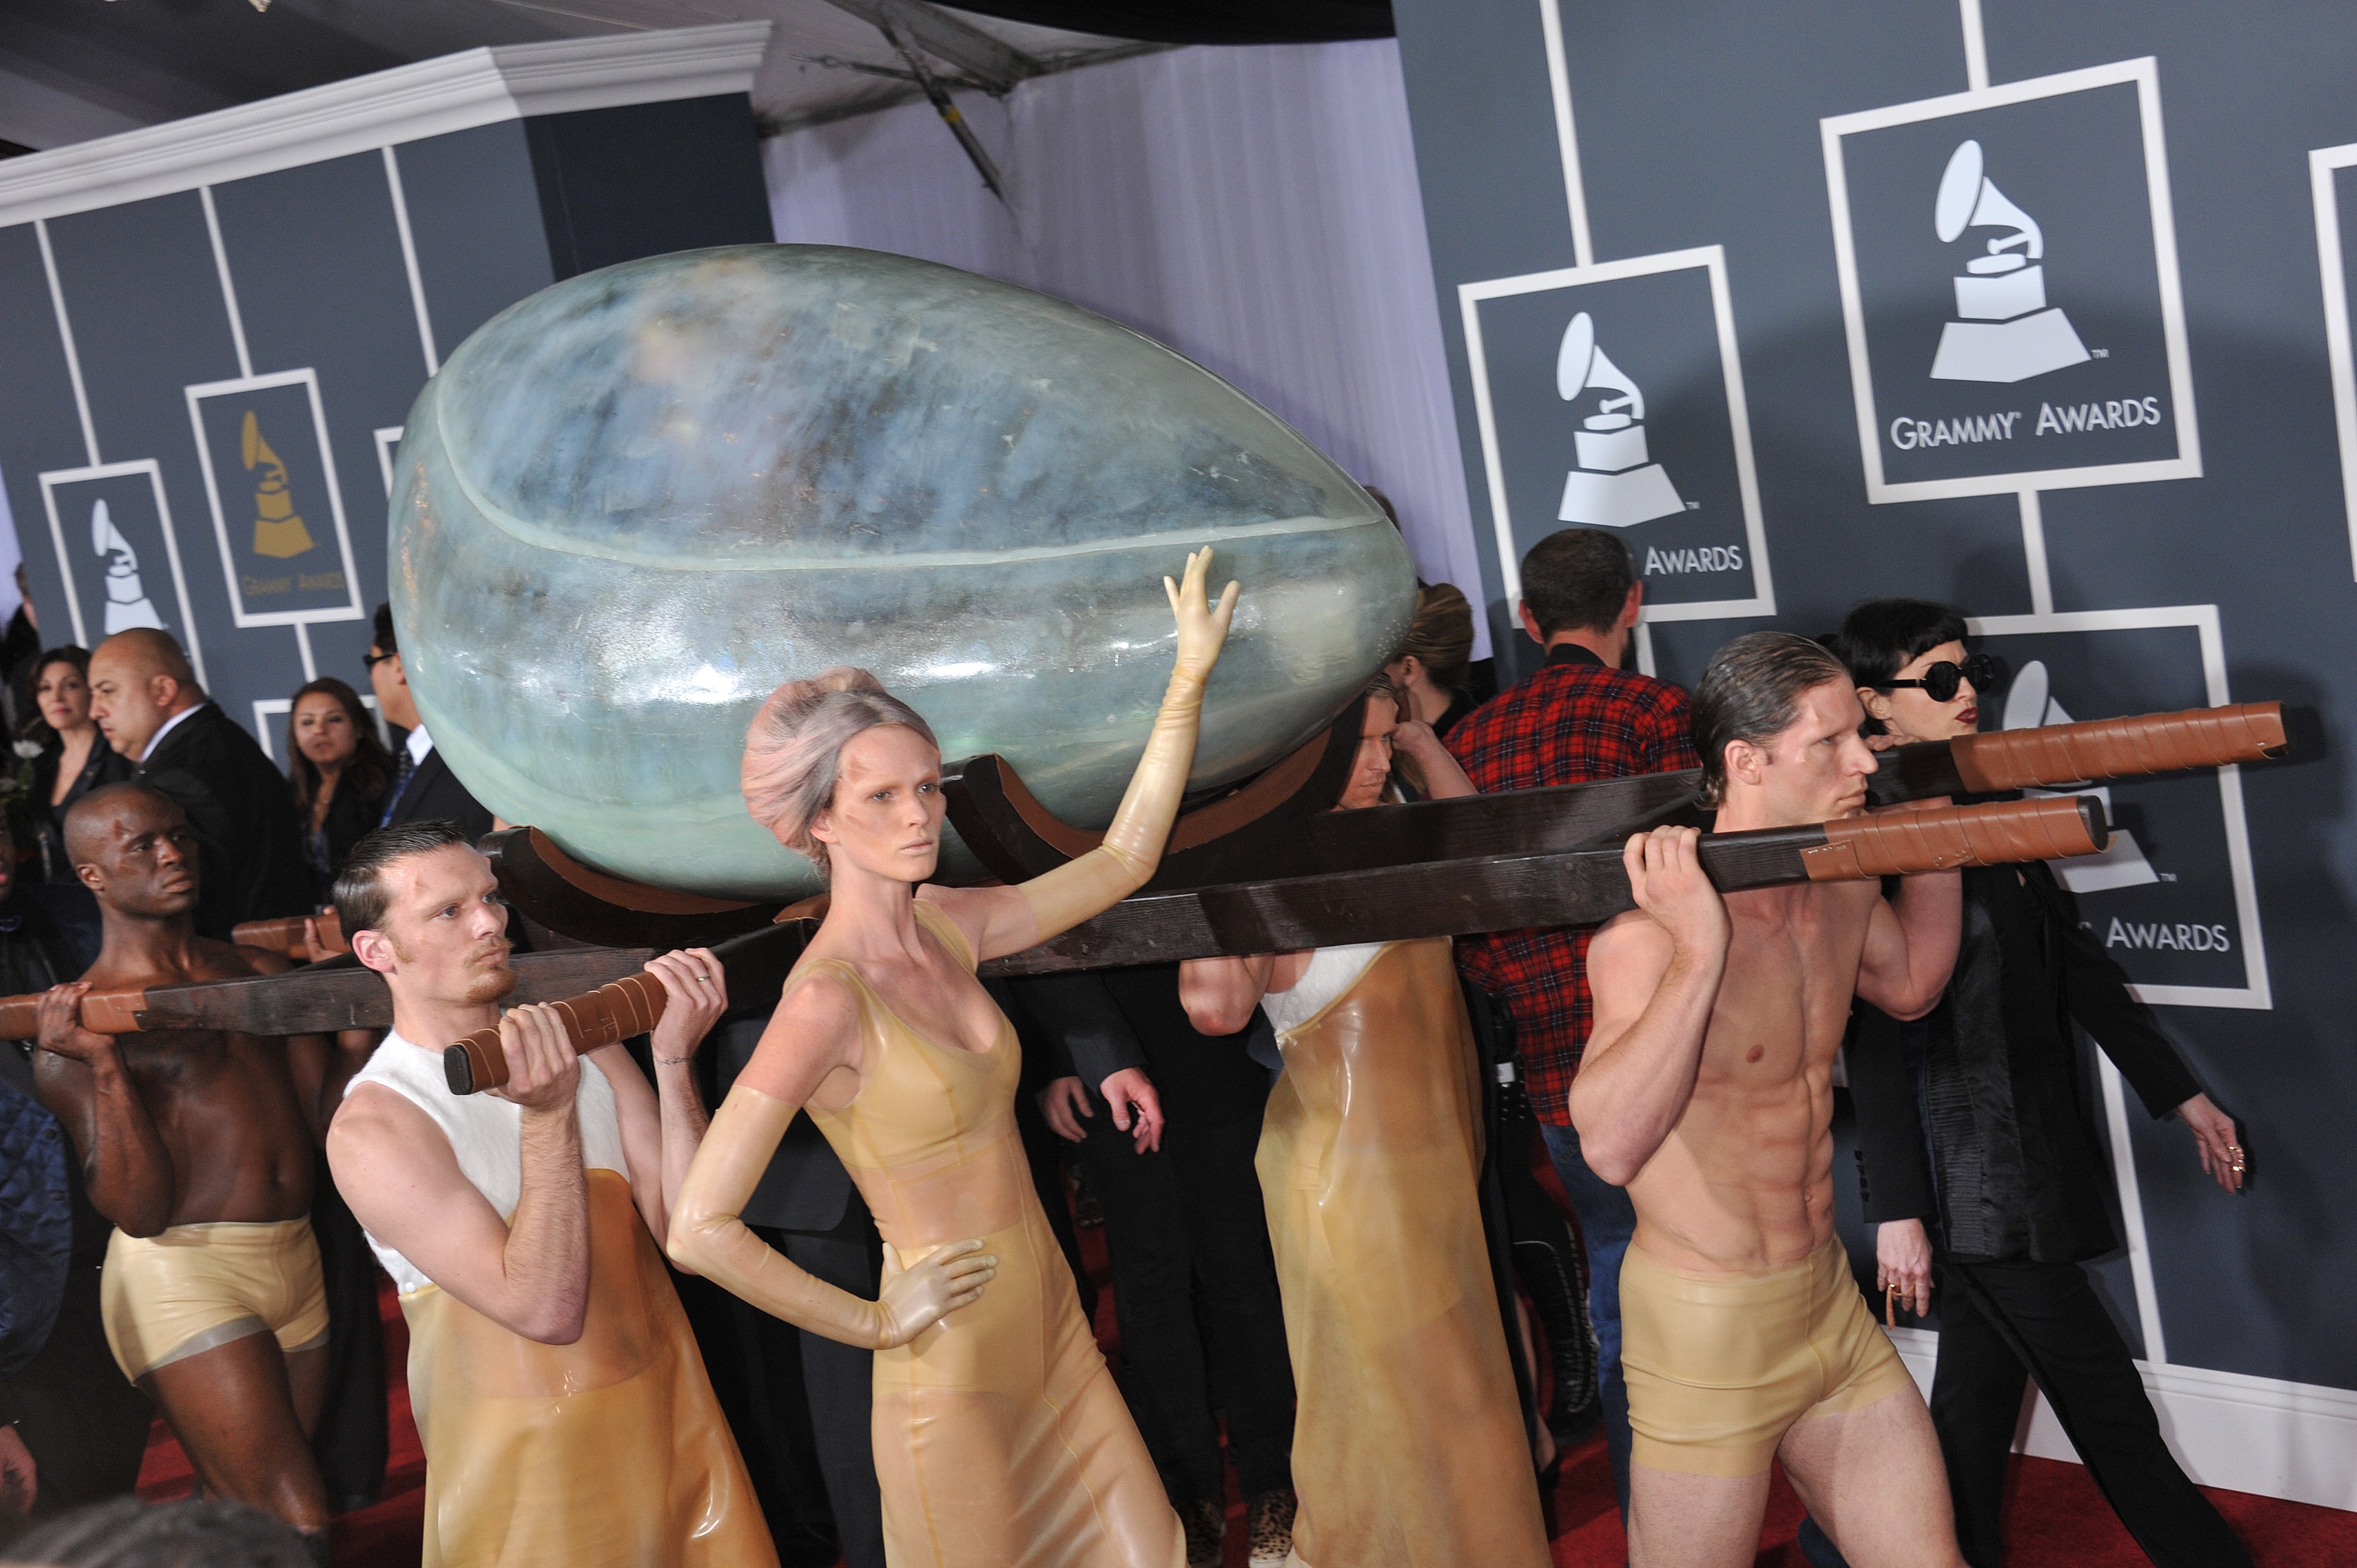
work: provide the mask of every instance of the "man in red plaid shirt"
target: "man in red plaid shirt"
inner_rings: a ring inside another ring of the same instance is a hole
[[[1535,545],[1522,562],[1521,624],[1547,650],[1544,669],[1458,723],[1446,743],[1484,794],[1695,768],[1685,691],[1621,667],[1642,596],[1628,549],[1618,536],[1597,529],[1559,531]],[[1568,1112],[1569,1088],[1588,1033],[1592,1008],[1584,959],[1593,927],[1519,929],[1457,940],[1460,972],[1505,1005],[1513,1021],[1518,1063],[1554,1167],[1574,1205],[1590,1267],[1589,1311],[1598,1344],[1598,1374],[1609,1453],[1625,1520],[1631,1436],[1620,1361],[1620,1269],[1636,1221],[1627,1193],[1596,1176],[1584,1162]]]

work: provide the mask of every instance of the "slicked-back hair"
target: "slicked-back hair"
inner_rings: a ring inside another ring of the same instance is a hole
[[[1692,698],[1692,721],[1695,745],[1702,765],[1701,803],[1714,808],[1723,804],[1726,788],[1726,746],[1738,740],[1765,746],[1794,722],[1803,694],[1819,686],[1837,682],[1846,689],[1853,683],[1849,671],[1833,652],[1810,639],[1784,632],[1762,631],[1742,635],[1727,642],[1713,656]]]
[[[1616,534],[1598,529],[1568,529],[1547,536],[1528,551],[1521,564],[1521,594],[1544,638],[1570,630],[1610,631],[1619,618],[1636,578],[1628,545]]]
[[[1948,642],[1964,642],[1967,634],[1964,614],[1947,604],[1922,599],[1893,598],[1863,602],[1851,610],[1829,643],[1849,668],[1856,685],[1878,686],[1895,678],[1899,671],[1923,654]]]
[[[374,830],[357,842],[333,883],[332,898],[347,943],[361,929],[381,930],[391,902],[383,873],[404,860],[455,844],[473,848],[472,842],[453,822],[426,819],[394,824]]]
[[[393,654],[399,652],[397,636],[389,601],[379,606],[373,613],[371,639],[379,653]]]

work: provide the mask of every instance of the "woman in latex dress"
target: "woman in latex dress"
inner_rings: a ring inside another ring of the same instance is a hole
[[[1146,1449],[1079,1310],[1075,1285],[1035,1194],[1013,1114],[1020,1059],[1014,1030],[973,975],[978,961],[1029,948],[1105,909],[1148,880],[1170,831],[1191,762],[1204,684],[1227,633],[1238,588],[1208,605],[1209,549],[1189,558],[1182,585],[1164,584],[1178,620],[1177,664],[1140,765],[1099,848],[1020,886],[953,889],[931,886],[944,817],[938,747],[923,721],[860,671],[841,668],[775,692],[748,731],[743,784],[753,816],[829,873],[829,908],[753,1057],[714,1119],[673,1213],[669,1249],[676,1261],[795,1326],[876,1351],[873,1431],[888,1560],[899,1568],[1180,1568],[1184,1537]],[[866,1302],[814,1279],[762,1242],[737,1218],[795,1113],[806,1109],[853,1176],[885,1240],[881,1299]]]
[[[1270,1097],[1256,1160],[1279,1276],[1298,1397],[1293,1464],[1297,1497],[1293,1560],[1307,1568],[1542,1568],[1552,1560],[1483,1236],[1477,1186],[1481,1159],[1480,1062],[1446,937],[1197,961],[1182,964],[1181,998],[1204,1033],[1233,1032],[1261,1004],[1275,1026],[1286,1066]],[[1369,693],[1361,748],[1339,808],[1372,807],[1383,800],[1395,743],[1436,799],[1474,792],[1469,780],[1425,725],[1399,722],[1395,700],[1382,681]]]

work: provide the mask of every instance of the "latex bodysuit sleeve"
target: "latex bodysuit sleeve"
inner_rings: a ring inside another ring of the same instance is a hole
[[[1139,764],[1101,843],[1084,855],[1021,885],[1020,890],[1037,922],[1037,940],[1044,941],[1112,907],[1151,879],[1171,831],[1193,758],[1206,682],[1223,645],[1238,587],[1232,582],[1216,607],[1209,605],[1204,592],[1212,552],[1189,555],[1183,585],[1164,582],[1178,626],[1177,663]]]
[[[1172,827],[1192,761],[1205,678],[1182,665],[1173,675],[1138,767],[1102,843],[1085,854],[1027,882],[1019,888],[1037,922],[1038,940],[1044,941],[1100,913],[1138,889],[1153,875]]]
[[[675,1262],[717,1283],[737,1296],[776,1317],[839,1342],[874,1350],[905,1345],[919,1328],[941,1316],[938,1309],[968,1286],[925,1267],[887,1276],[879,1301],[864,1300],[816,1278],[764,1242],[738,1218],[799,1107],[740,1084],[732,1089],[712,1122],[674,1203],[669,1251]]]

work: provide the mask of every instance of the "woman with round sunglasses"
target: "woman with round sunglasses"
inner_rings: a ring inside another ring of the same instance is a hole
[[[1878,1283],[1919,1315],[1928,1310],[1934,1275],[1941,1289],[1939,1359],[1930,1404],[1950,1478],[1961,1549],[1973,1568],[1995,1568],[2001,1559],[2000,1510],[2025,1378],[2034,1378],[2123,1523],[2156,1564],[2215,1567],[2250,1563],[2247,1551],[2169,1454],[2127,1346],[2079,1265],[2119,1246],[2110,1218],[2109,1168],[2083,1095],[2072,1028],[2075,1021],[2108,1056],[2157,1119],[2175,1115],[2190,1128],[2203,1168],[2230,1193],[2241,1189],[2246,1164],[2233,1122],[2212,1103],[2118,969],[2080,924],[2074,903],[2043,862],[1965,871],[1964,930],[1950,990],[1932,1015],[1905,1025],[1860,1002],[1845,1054],[1859,1132],[1867,1219],[1877,1223]],[[1968,650],[1962,614],[1937,602],[1892,598],[1858,605],[1831,641],[1857,679],[1860,701],[1892,746],[1943,741],[1977,731],[1981,700],[2004,683],[2001,662]]]

